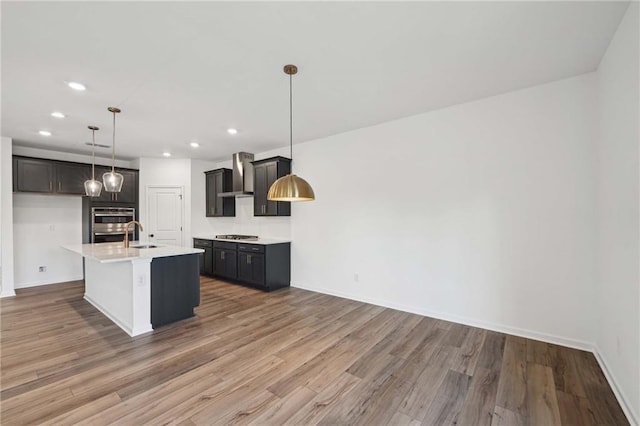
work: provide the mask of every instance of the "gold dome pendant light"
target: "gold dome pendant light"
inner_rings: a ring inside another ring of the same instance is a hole
[[[99,128],[95,126],[87,126],[92,132],[92,179],[84,181],[84,186],[86,195],[90,197],[98,197],[100,196],[103,184],[95,179],[95,131],[99,130]]]
[[[108,110],[113,113],[113,126],[112,159],[112,170],[103,174],[103,180],[105,191],[110,192],[120,192],[123,184],[123,175],[115,172],[115,134],[116,118],[116,114],[121,112],[121,110],[117,108],[113,107],[108,107]]]
[[[291,173],[280,178],[273,183],[268,192],[267,199],[271,201],[285,201],[289,202],[306,201],[311,201],[315,200],[315,195],[313,189],[306,180]],[[292,146],[292,75],[297,74],[297,67],[294,65],[285,65],[284,70],[285,74],[289,75],[290,135],[290,155],[293,165]]]

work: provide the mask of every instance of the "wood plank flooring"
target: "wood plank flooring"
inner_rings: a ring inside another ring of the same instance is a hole
[[[83,299],[83,282],[75,282],[17,291],[18,297],[1,300],[1,421],[3,425],[40,424],[131,424],[183,424],[330,425],[353,424],[380,425],[624,425],[628,423],[592,354],[585,352],[297,289],[266,293],[202,277],[201,303],[196,317],[160,328],[149,334],[132,339]]]

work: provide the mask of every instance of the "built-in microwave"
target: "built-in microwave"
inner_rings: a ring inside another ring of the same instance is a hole
[[[91,243],[113,242],[124,241],[126,224],[127,223],[135,220],[135,208],[109,207],[93,207],[91,210]],[[135,240],[135,227],[129,228],[129,240]]]

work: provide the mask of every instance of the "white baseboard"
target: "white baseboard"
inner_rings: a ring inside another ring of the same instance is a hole
[[[0,298],[13,297],[17,296],[16,295],[15,291],[12,289],[13,290],[4,291],[0,292]]]
[[[390,303],[372,298],[361,297],[324,288],[313,288],[297,284],[292,284],[293,287],[371,304],[438,319],[513,335],[586,351],[593,353],[627,418],[632,426],[640,426],[638,417],[633,410],[631,404],[621,391],[614,377],[610,372],[604,359],[594,343],[536,331],[478,320],[469,318],[402,305]]]
[[[323,288],[312,288],[296,284],[293,287],[322,293],[389,308],[424,316],[489,330],[518,336],[530,339],[537,340],[591,352],[593,351],[593,343],[576,339],[539,332],[531,330],[464,317],[405,305],[392,303],[374,298],[362,297]]]
[[[15,289],[29,288],[54,284],[58,284],[67,282],[83,280],[85,278],[81,275],[77,277],[65,277],[62,279],[58,279],[42,281],[37,281],[22,283],[15,283]]]
[[[148,327],[133,329],[129,326],[125,324],[112,315],[102,306],[85,293],[83,298],[87,301],[113,322],[130,336],[132,337],[136,337],[140,335],[148,333],[154,331],[150,323]]]
[[[626,416],[632,426],[640,426],[640,419],[633,409],[633,407],[631,403],[622,391],[616,380],[614,375],[610,371],[604,358],[601,354],[601,352],[597,345],[594,345],[593,351],[594,355],[614,393]]]

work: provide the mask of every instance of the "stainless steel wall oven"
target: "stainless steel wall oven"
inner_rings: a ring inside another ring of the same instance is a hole
[[[135,220],[135,208],[111,207],[93,207],[91,210],[91,231],[90,235],[92,243],[113,242],[123,241],[125,236],[125,227],[126,223]],[[135,240],[135,226],[129,230],[129,240]]]

